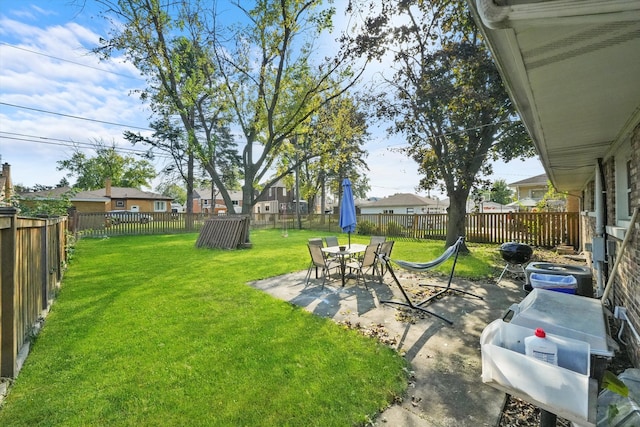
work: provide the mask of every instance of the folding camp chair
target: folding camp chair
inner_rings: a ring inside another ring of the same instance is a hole
[[[408,307],[422,311],[432,315],[452,324],[453,322],[435,313],[422,307],[448,291],[455,292],[483,299],[483,297],[460,289],[453,288],[451,285],[459,253],[460,247],[464,241],[464,237],[460,236],[453,245],[449,246],[441,256],[429,262],[423,263],[418,263],[400,260],[392,260],[384,254],[380,254],[381,258],[386,265],[387,269],[390,273],[392,278],[400,290],[406,302],[394,301],[390,300],[380,301],[383,303],[394,304]],[[422,286],[440,288],[441,290],[432,295],[420,302],[414,303],[400,283],[392,267],[392,262],[402,268],[410,271],[419,272],[425,272],[433,269],[445,262],[454,255],[453,264],[449,275],[448,282],[446,286],[420,284]]]

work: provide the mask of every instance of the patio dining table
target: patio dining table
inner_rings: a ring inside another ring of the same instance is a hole
[[[345,286],[346,280],[346,265],[347,259],[354,255],[365,252],[368,245],[360,244],[353,243],[347,246],[331,246],[322,248],[322,252],[329,255],[339,258],[342,286]]]

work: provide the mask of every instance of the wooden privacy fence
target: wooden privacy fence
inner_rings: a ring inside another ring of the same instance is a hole
[[[0,377],[15,378],[29,349],[31,334],[38,325],[40,320],[48,311],[61,280],[64,267],[66,263],[66,236],[67,218],[28,218],[18,217],[16,208],[0,207]]]
[[[552,248],[561,245],[567,245],[578,249],[580,245],[580,222],[578,213],[557,212],[553,213],[489,213],[467,214],[465,224],[465,235],[467,241],[478,243],[500,244],[505,242],[516,241],[535,246]],[[368,235],[385,235],[391,237],[402,237],[420,239],[445,240],[448,223],[448,214],[361,214],[357,216],[357,227],[358,233]],[[322,230],[332,232],[340,232],[337,215],[308,214],[302,215],[301,228]],[[252,220],[252,228],[257,226],[288,229],[298,228],[297,217],[289,215],[285,217],[272,214],[270,215],[257,215],[259,221]]]
[[[103,237],[123,235],[166,234],[196,232],[200,231],[206,220],[211,217],[210,214],[194,214],[163,212],[147,212],[134,213],[123,220],[115,217],[115,222],[106,212],[96,212],[90,213],[76,212],[69,218],[70,224],[69,228],[78,238],[87,237]]]
[[[491,243],[500,244],[505,242],[514,241],[541,247],[555,247],[559,245],[568,245],[578,249],[580,244],[579,223],[579,214],[566,212],[542,213],[489,213],[467,214],[465,225],[465,235],[467,241],[479,243]],[[372,215],[358,215],[359,227],[363,221],[368,221],[375,229],[368,234],[382,234],[393,236],[442,240],[446,237],[448,218],[447,214],[376,214]]]
[[[466,229],[467,240],[482,243],[499,243],[513,241],[535,246],[552,248],[561,245],[567,245],[578,249],[580,245],[580,221],[578,213],[556,212],[546,212],[532,213],[525,212],[521,213],[503,213],[473,214],[467,216]]]
[[[578,249],[580,245],[579,224],[579,214],[563,212],[545,213],[524,213],[489,213],[467,214],[465,236],[469,242],[499,244],[510,241],[516,241],[535,246],[552,248],[561,245],[567,245]],[[141,213],[150,217],[149,221],[133,221],[114,223],[108,220],[106,213],[77,213],[70,218],[70,228],[77,236],[98,237],[122,235],[163,234],[191,232],[200,232],[207,220],[214,218],[231,218],[237,215],[213,217],[209,214],[194,214],[161,212]],[[400,237],[441,240],[445,240],[448,221],[448,214],[361,214],[357,216],[359,233],[369,235],[386,235],[390,237]],[[281,228],[285,231],[298,228],[320,230],[330,232],[340,232],[337,214],[311,214],[301,215],[299,222],[297,215],[265,214],[252,214],[250,224],[251,228]]]

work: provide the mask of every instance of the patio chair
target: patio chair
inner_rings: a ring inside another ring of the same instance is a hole
[[[308,239],[308,244],[313,245],[318,245],[321,249],[324,245],[322,238],[312,238]],[[315,267],[315,277],[318,278],[318,267],[314,265],[313,260],[312,260],[309,266],[309,270],[310,269]]]
[[[340,268],[340,263],[326,258],[324,256],[321,246],[314,244],[309,243],[308,246],[312,264],[317,268],[320,268],[322,272],[322,287],[323,289],[327,276],[330,276],[331,269]],[[307,272],[305,282],[305,286],[309,283],[312,267],[310,267]]]
[[[386,237],[384,236],[371,236],[369,244],[372,245],[378,245],[380,248],[380,245],[386,241]],[[376,262],[377,263],[378,263],[377,259]]]
[[[339,246],[338,238],[335,236],[326,236],[328,237],[324,237],[324,239],[325,247],[335,247]],[[338,256],[328,254],[324,253],[325,258],[327,258],[336,262],[340,261],[340,257]]]
[[[367,271],[371,271],[371,276],[374,278],[377,272],[376,258],[376,254],[379,248],[379,244],[369,244],[366,249],[361,259],[353,258],[348,262],[346,263],[346,267],[356,271],[356,284],[361,277],[366,288],[368,290],[365,273]]]
[[[386,237],[384,236],[371,236],[369,245],[370,244],[381,244],[385,242],[386,241]]]
[[[381,261],[380,255],[383,255],[390,259],[392,251],[395,241],[390,240],[382,243],[378,251],[378,256],[376,259],[376,263],[379,268],[381,283],[387,270],[386,267],[386,263]]]
[[[423,263],[419,263],[400,260],[393,260],[384,255],[380,255],[398,288],[399,288],[404,298],[405,302],[388,300],[380,301],[383,303],[393,304],[407,307],[425,312],[441,319],[450,324],[454,323],[440,315],[428,310],[423,307],[442,295],[449,291],[471,296],[480,299],[484,297],[459,289],[453,288],[451,285],[459,253],[460,247],[464,241],[464,237],[460,236],[455,243],[447,248],[444,253],[437,258],[431,261]],[[405,290],[400,283],[394,271],[392,264],[395,264],[400,267],[409,271],[418,272],[425,272],[434,269],[452,257],[454,257],[453,263],[449,275],[448,282],[446,286],[419,284],[422,286],[440,288],[441,290],[421,301],[417,303],[413,302]]]
[[[318,237],[319,238],[310,238],[308,239],[308,243],[322,247],[324,246],[324,242],[323,242],[322,238]]]
[[[327,247],[338,246],[339,246],[338,239],[336,236],[326,236],[324,239]]]

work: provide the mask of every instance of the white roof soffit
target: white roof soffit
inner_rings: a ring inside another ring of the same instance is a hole
[[[575,24],[584,24],[610,22],[618,22],[628,20],[637,20],[638,16],[627,12],[637,12],[639,8],[638,0],[519,0],[477,0],[478,12],[485,26],[492,29],[498,29],[513,28],[520,21],[526,21],[532,25],[558,25],[558,23]]]
[[[533,139],[548,176],[558,190],[579,192],[593,176],[597,159],[609,155],[617,144],[627,137],[640,120],[640,22],[640,0],[468,0],[492,53],[510,95],[526,127]]]

